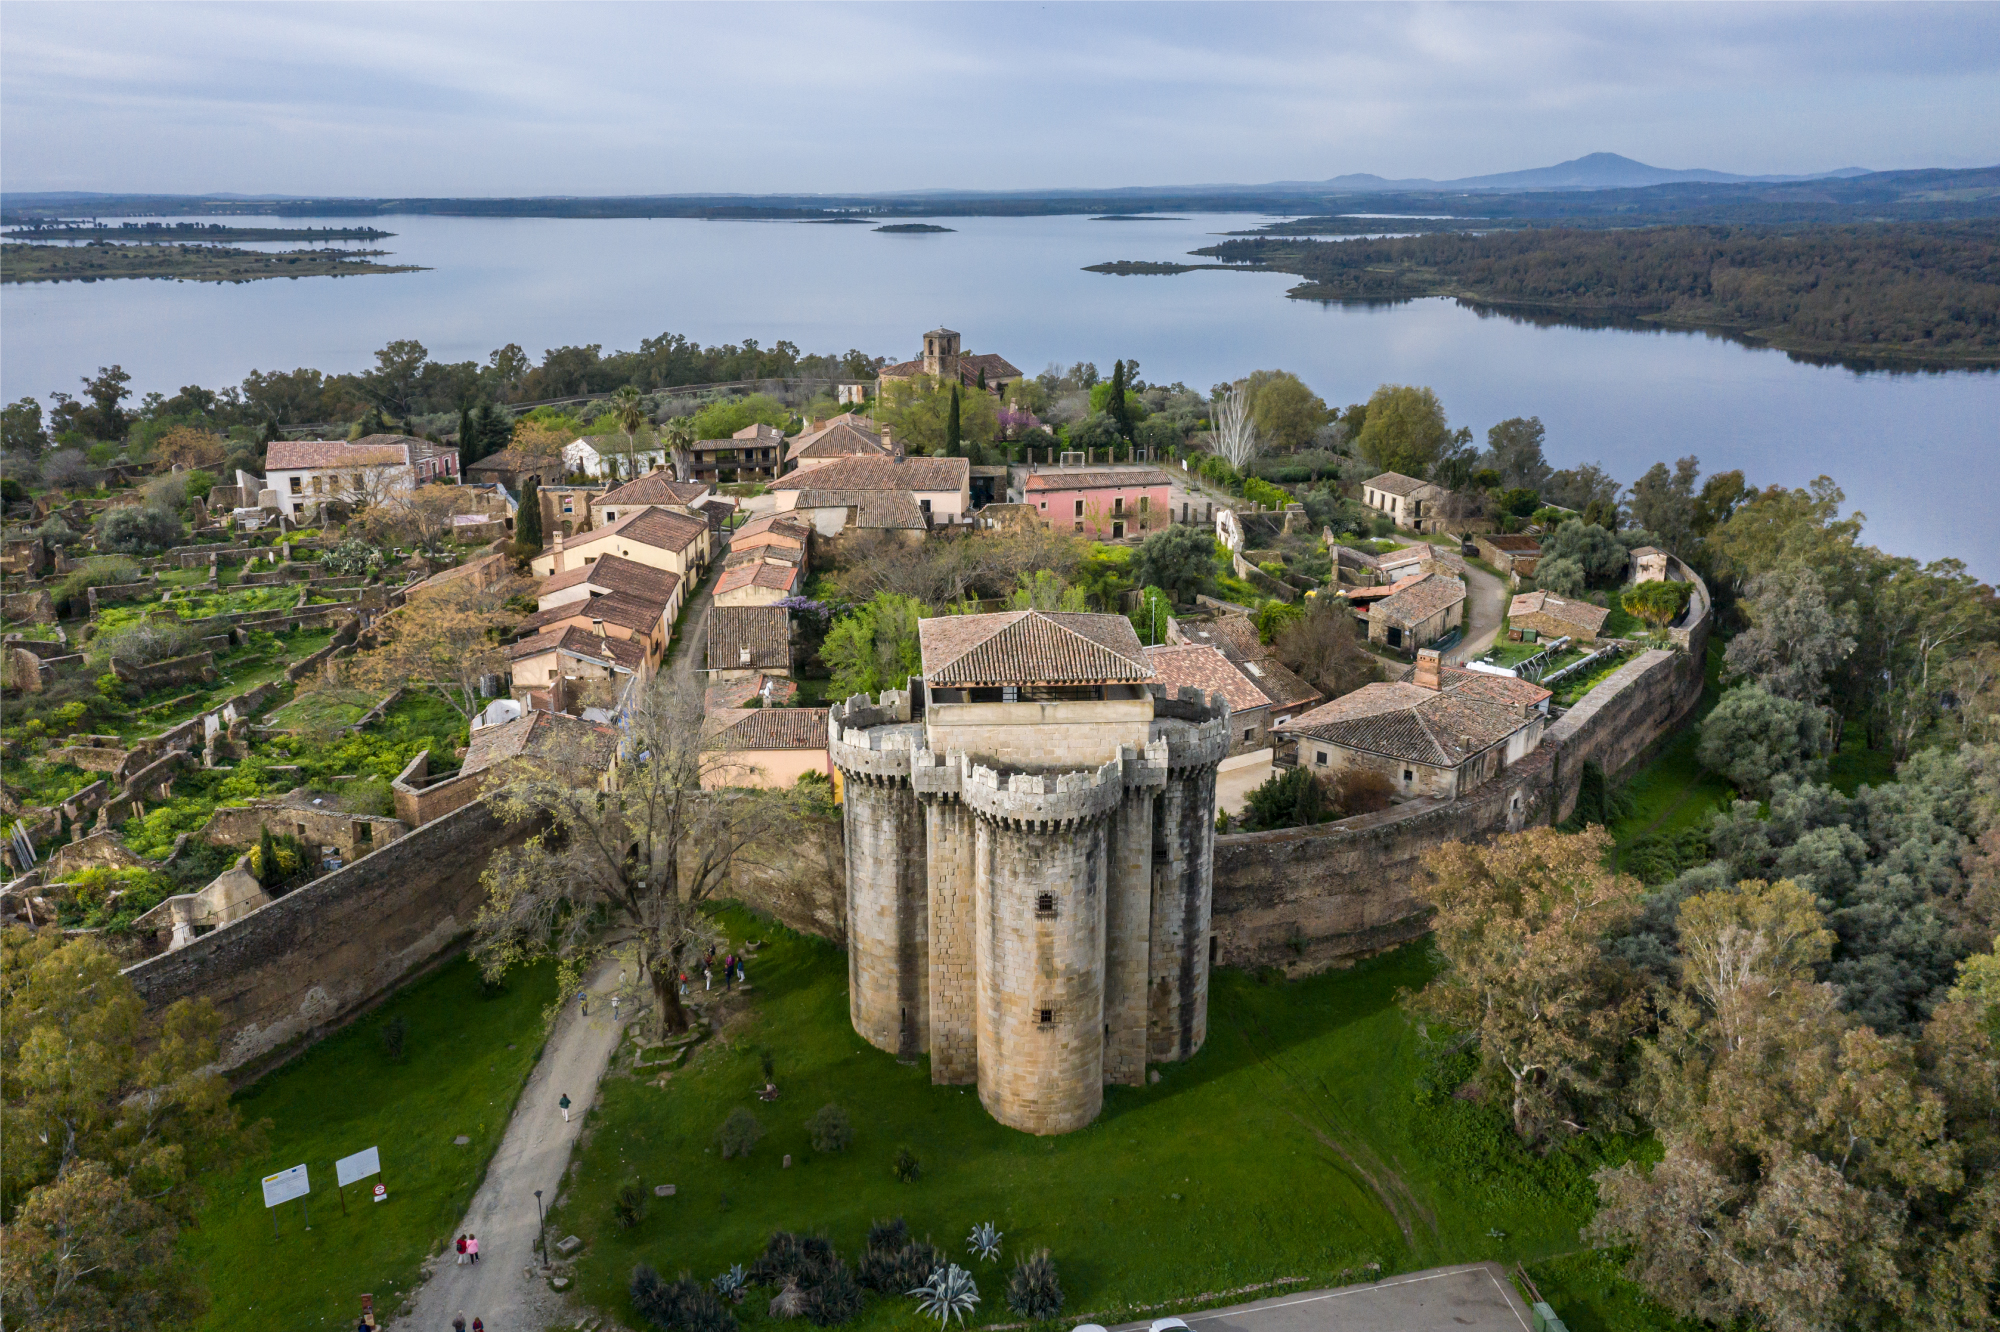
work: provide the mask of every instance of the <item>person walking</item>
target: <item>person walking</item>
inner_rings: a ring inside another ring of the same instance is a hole
[[[621,996],[614,994],[611,999],[612,1011],[612,1015],[615,1023],[618,1017],[618,1010]]]
[[[735,959],[733,953],[725,960],[724,969],[726,989],[733,990]]]
[[[467,1261],[467,1240],[465,1234],[457,1237],[455,1245],[456,1251],[456,1265],[464,1265]]]
[[[588,993],[587,989],[580,989],[578,995],[581,1015],[587,1017],[587,1011]]]
[[[479,1262],[479,1248],[476,1235],[467,1235],[467,1251],[471,1262],[475,1265]]]
[[[704,985],[704,992],[709,992],[712,988],[712,969],[705,960],[703,969]]]
[[[565,1124],[569,1122],[571,1103],[570,1099],[565,1092],[560,1098],[559,1103]]]
[[[466,1320],[461,1310],[455,1316],[452,1322],[452,1326],[455,1332],[466,1332]]]
[[[481,1318],[475,1317],[471,1326],[471,1332],[484,1332],[484,1326]]]

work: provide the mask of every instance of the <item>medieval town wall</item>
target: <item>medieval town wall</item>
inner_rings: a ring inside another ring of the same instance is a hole
[[[466,806],[175,950],[147,959],[124,970],[144,1000],[156,1010],[184,997],[212,1001],[223,1016],[220,1065],[224,1071],[247,1070],[326,1034],[453,950],[469,932],[484,893],[479,877],[494,849],[526,839],[533,826],[503,824],[483,801]]]

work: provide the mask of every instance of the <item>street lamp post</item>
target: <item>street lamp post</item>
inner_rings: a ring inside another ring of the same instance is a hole
[[[541,1250],[543,1263],[546,1263],[546,1239],[541,1200],[543,1191],[535,1189],[534,1194],[537,1203],[538,1223],[538,1232],[537,1243]]]

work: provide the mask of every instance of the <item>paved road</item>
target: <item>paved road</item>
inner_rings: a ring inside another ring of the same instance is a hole
[[[1373,1283],[1287,1295],[1246,1304],[1181,1315],[1194,1332],[1390,1332],[1530,1332],[1529,1310],[1498,1263],[1479,1263],[1411,1273]],[[1124,1324],[1113,1332],[1145,1332],[1150,1322]]]
[[[524,1275],[533,1262],[537,1228],[536,1189],[542,1190],[544,1207],[554,1201],[584,1120],[625,1022],[612,1022],[609,995],[617,987],[618,963],[607,959],[587,981],[593,995],[586,1018],[573,1000],[566,1005],[467,1213],[449,1238],[468,1232],[480,1240],[481,1262],[459,1266],[449,1243],[432,1276],[416,1294],[412,1312],[390,1326],[415,1332],[450,1332],[452,1317],[462,1311],[468,1324],[477,1316],[491,1332],[523,1332],[561,1321],[560,1300],[541,1279]],[[566,1093],[573,1103],[567,1124],[557,1102]]]
[[[1503,579],[1469,564],[1465,567],[1471,604],[1465,638],[1461,647],[1452,652],[1453,660],[1461,662],[1474,659],[1491,647],[1498,634],[1504,619],[1509,599]]]

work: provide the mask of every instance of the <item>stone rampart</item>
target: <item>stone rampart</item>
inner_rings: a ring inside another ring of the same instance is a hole
[[[150,1008],[160,1009],[183,997],[211,1000],[224,1016],[220,1065],[226,1071],[247,1069],[321,1035],[356,1014],[453,949],[469,931],[484,892],[478,878],[495,849],[527,838],[533,825],[503,825],[483,801],[455,811],[334,872],[170,951],[124,970]]]

